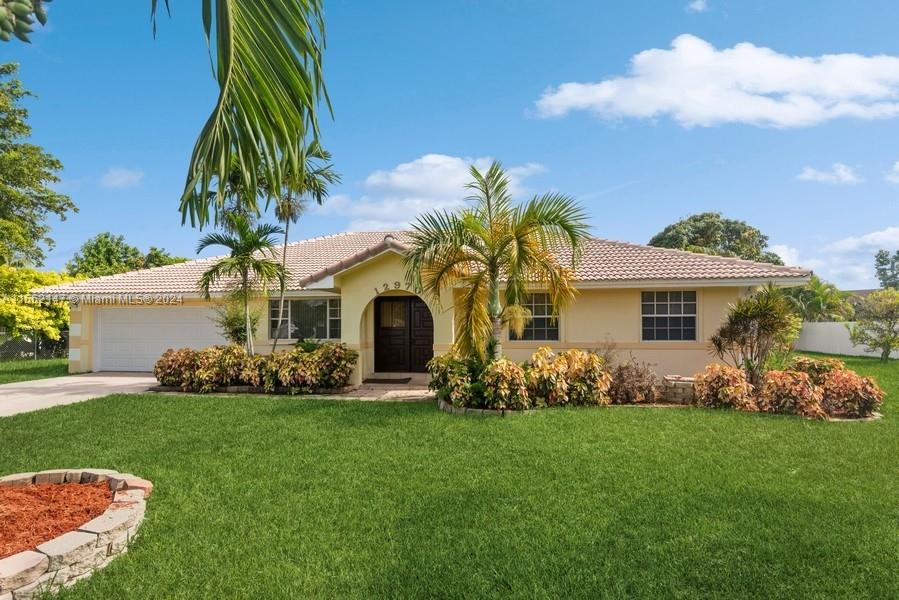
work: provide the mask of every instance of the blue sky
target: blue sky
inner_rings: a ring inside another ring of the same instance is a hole
[[[322,132],[344,181],[326,207],[310,212],[295,230],[295,239],[353,229],[401,226],[422,209],[458,206],[467,164],[495,157],[511,168],[518,196],[555,189],[576,196],[589,210],[595,235],[643,243],[669,223],[694,212],[716,210],[760,227],[789,262],[806,266],[847,288],[873,286],[873,252],[899,244],[899,136],[899,3],[892,1],[856,3],[705,0],[582,2],[444,0],[440,2],[326,2],[328,37],[325,72],[336,115]],[[57,244],[45,264],[59,269],[86,238],[108,230],[145,249],[151,244],[192,257],[199,232],[181,225],[177,208],[188,156],[216,96],[195,1],[174,0],[172,19],[162,18],[155,42],[148,19],[149,1],[92,0],[88,2],[54,1],[48,28],[34,35],[33,45],[1,44],[0,59],[21,62],[21,80],[40,97],[29,103],[35,139],[66,165],[60,189],[71,195],[81,211],[52,229]]]

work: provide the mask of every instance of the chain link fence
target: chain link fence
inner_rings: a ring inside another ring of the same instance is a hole
[[[62,331],[59,340],[52,340],[41,334],[36,333],[24,334],[13,338],[0,328],[0,361],[50,359],[48,358],[65,358],[68,353],[68,331]]]

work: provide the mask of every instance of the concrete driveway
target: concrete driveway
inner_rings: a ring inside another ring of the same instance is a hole
[[[9,416],[55,406],[74,403],[111,394],[141,392],[156,384],[155,378],[149,373],[100,372],[12,383],[0,385],[0,417]]]

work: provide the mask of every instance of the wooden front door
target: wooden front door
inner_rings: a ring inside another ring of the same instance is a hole
[[[433,321],[430,311],[425,303],[417,297],[387,297],[375,299],[375,371],[380,372],[425,372],[427,363],[433,355]]]

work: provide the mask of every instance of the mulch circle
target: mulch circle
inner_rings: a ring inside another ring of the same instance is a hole
[[[0,559],[27,550],[77,528],[104,513],[111,503],[113,495],[106,482],[90,483],[38,484],[17,487],[13,486],[0,486]]]

